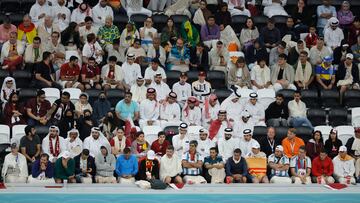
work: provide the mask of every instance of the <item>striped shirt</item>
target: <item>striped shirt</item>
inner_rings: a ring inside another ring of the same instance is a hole
[[[289,164],[289,158],[285,155],[284,155],[280,158],[275,156],[275,154],[271,154],[268,158],[268,163],[274,163],[279,164],[277,163],[284,164]],[[288,170],[283,170],[283,171],[271,169],[271,175],[274,176],[285,177],[289,177]]]
[[[317,66],[316,65],[315,71],[316,75],[319,75],[321,80],[327,81],[331,80],[332,75],[335,75],[335,70],[333,66],[331,64],[331,66],[326,68],[323,63],[321,64]]]
[[[199,161],[202,161],[203,159],[199,153],[197,151],[194,158],[194,160],[191,160],[190,155],[190,154],[188,151],[186,152],[182,155],[182,160],[185,160],[190,163],[195,163]],[[196,176],[201,174],[201,172],[200,168],[184,168],[183,166],[183,174],[185,175],[189,175]]]
[[[310,168],[311,170],[312,165],[311,160],[310,158],[306,156],[305,159],[300,159],[298,158],[300,157],[297,156],[293,157],[290,161],[290,168],[295,168],[295,173],[297,174],[299,169],[304,169],[306,171],[307,168]]]

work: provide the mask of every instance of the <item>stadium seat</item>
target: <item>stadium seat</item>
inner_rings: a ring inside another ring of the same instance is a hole
[[[153,27],[157,29],[158,33],[160,33],[161,32],[163,28],[167,26],[167,22],[168,16],[164,14],[155,14],[157,15],[153,15],[152,18],[154,23]]]
[[[309,119],[313,126],[322,125],[326,125],[326,111],[324,109],[316,108],[312,108],[307,110],[307,118]]]
[[[0,125],[0,153],[2,152],[10,146],[10,129],[8,125]]]
[[[189,19],[187,15],[172,15],[171,18],[173,19],[175,26],[179,29],[182,23],[188,20],[189,20]]]
[[[4,13],[12,13],[18,11],[20,7],[20,0],[2,0],[1,3],[1,8],[0,10]]]
[[[168,84],[171,89],[173,85],[174,84],[179,81],[179,79],[181,72],[177,71],[168,71],[166,72],[167,80],[167,84]]]
[[[144,14],[133,14],[132,16],[131,14],[130,21],[134,22],[136,27],[138,30],[142,27],[144,26],[144,22],[148,16]]]
[[[293,90],[287,89],[284,89],[280,90],[276,93],[283,94],[284,98],[284,101],[286,105],[289,101],[293,100],[294,97],[293,96],[295,91]]]
[[[355,107],[357,108],[352,108],[351,111],[351,122],[354,127],[360,127],[360,107]]]
[[[311,128],[302,126],[303,127],[297,127],[296,130],[296,134],[299,138],[303,139],[303,140],[306,144],[312,137],[312,132],[313,132]]]
[[[248,17],[249,16],[243,15],[236,15],[232,16],[232,22],[231,26],[233,29],[235,33],[239,34],[241,33],[241,29],[246,25],[246,21]]]
[[[254,21],[254,23],[257,27],[259,30],[260,33],[261,28],[265,26],[266,26],[267,20],[268,22],[268,17],[266,16],[261,15],[259,16],[255,16],[253,17]]]
[[[4,81],[5,78],[9,76],[9,72],[8,72],[5,70],[0,69],[0,85],[2,85]]]
[[[24,15],[20,13],[14,13],[12,14],[11,15],[11,19],[12,25],[13,23],[16,27],[17,26],[23,21],[23,17]]]
[[[232,94],[232,91],[228,89],[217,89],[213,92],[217,95],[218,99],[218,101],[221,103],[228,97]]]
[[[328,108],[339,107],[339,92],[336,90],[321,90],[320,92],[320,96],[322,104],[323,107]]]
[[[70,99],[73,104],[75,104],[79,99],[80,93],[81,95],[81,90],[77,88],[65,88],[61,91],[64,92],[68,92],[70,95]]]
[[[189,137],[190,142],[192,140],[199,140],[199,130],[203,128],[202,126],[189,126],[188,129],[187,134]]]
[[[301,93],[301,100],[305,103],[307,108],[316,108],[320,107],[319,100],[319,98],[317,90],[309,89],[305,90],[302,90]]]
[[[225,73],[222,71],[209,71],[207,74],[207,80],[210,82],[213,89],[222,89],[226,88]]]
[[[166,136],[166,140],[168,140],[172,145],[172,138],[173,136],[178,134],[179,132],[179,126],[168,126],[166,127],[165,127],[163,131],[164,131]]]
[[[262,140],[266,139],[267,135],[267,127],[263,126],[256,126],[255,125],[254,130],[252,138],[253,138],[259,142],[259,144]]]
[[[27,125],[14,125],[12,128],[12,136],[10,137],[17,139],[20,143],[21,138],[25,135],[25,131],[24,130]]]
[[[34,98],[37,96],[37,89],[33,88],[22,88],[19,92],[19,102],[21,103],[25,102],[24,103],[28,101],[29,99]]]
[[[16,87],[19,88],[25,88],[30,86],[28,85],[32,83],[31,82],[32,76],[30,72],[23,70],[17,70],[13,72],[13,78],[15,79],[16,83]]]
[[[198,80],[198,76],[199,72],[197,71],[188,71],[187,74],[188,78],[187,82],[190,84],[195,81]],[[209,81],[208,78],[207,81]]]
[[[279,127],[275,127],[275,135],[276,133],[275,139],[279,141],[281,143],[283,139],[287,137],[287,135],[288,127],[285,127],[281,126]]]
[[[344,106],[345,106],[349,108],[356,107],[360,107],[360,90],[347,90],[344,94],[343,102]]]
[[[343,125],[347,125],[347,110],[343,108],[331,108],[329,112],[329,116],[328,121],[329,119],[329,125],[334,126],[332,127]]]
[[[115,89],[111,89],[107,91],[107,98],[109,101],[111,105],[111,107],[115,107],[118,102],[124,98],[124,92],[123,90]]]
[[[41,141],[46,137],[49,131],[49,127],[47,126],[42,126],[38,125],[40,126],[35,126],[36,132],[39,137]]]
[[[161,127],[159,126],[145,126],[144,125],[143,130],[145,136],[145,140],[151,145],[158,137],[158,132],[162,131]]]
[[[260,89],[257,91],[258,97],[258,101],[263,105],[266,110],[270,104],[275,101],[275,91],[272,89]]]
[[[36,3],[36,0],[21,0],[21,8],[23,12],[24,13],[28,13],[33,5]],[[18,11],[18,8],[17,9]]]
[[[338,133],[338,140],[339,138],[342,142],[344,146],[346,144],[348,139],[355,136],[354,129],[354,127],[352,126],[343,125],[341,126],[337,126],[336,129]]]
[[[91,105],[95,104],[94,103],[98,98],[98,96],[102,90],[94,89],[87,89],[89,90],[85,90],[85,91],[89,96],[88,100]]]
[[[271,17],[274,19],[276,27],[281,30],[286,29],[286,24],[288,16],[279,15],[275,15]]]
[[[332,128],[331,126],[322,125],[320,126],[316,126],[314,129],[314,131],[318,131],[317,130],[321,132],[323,137],[324,145],[325,143],[325,142],[329,137],[330,132]]]
[[[121,31],[125,28],[127,23],[128,23],[129,19],[128,16],[124,15],[114,15],[114,22],[113,20],[114,25],[118,26],[119,30]]]
[[[59,89],[55,88],[44,88],[42,89],[45,93],[46,99],[52,104],[58,99],[60,98],[60,93]]]

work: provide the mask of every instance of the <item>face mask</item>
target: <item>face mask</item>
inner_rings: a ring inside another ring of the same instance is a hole
[[[85,118],[83,119],[90,120],[91,116],[87,115],[83,117]]]

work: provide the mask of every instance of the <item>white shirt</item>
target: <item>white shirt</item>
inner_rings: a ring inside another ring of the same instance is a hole
[[[59,157],[55,157],[51,154],[50,149],[50,144],[49,146],[50,139],[50,135],[48,135],[43,139],[42,144],[42,149],[43,153],[45,153],[49,155],[49,161],[53,162],[53,159]],[[66,146],[65,139],[63,137],[59,136],[59,147],[60,147],[59,151],[59,155],[67,149]],[[53,138],[52,140],[53,150],[55,151],[56,138]]]
[[[325,41],[327,46],[334,48],[339,46],[341,45],[341,41],[344,39],[344,35],[342,30],[340,28],[336,28],[334,31],[331,27],[327,28],[326,28],[324,32],[324,41]]]
[[[91,135],[85,139],[83,144],[83,148],[86,149],[88,149],[90,151],[90,155],[94,157],[96,157],[100,152],[101,154],[101,149],[100,151],[101,146],[102,146],[106,147],[109,153],[111,153],[111,149],[110,144],[106,137],[102,135],[101,137],[101,135],[95,140]]]
[[[150,84],[149,88],[154,88],[156,91],[156,98],[158,101],[165,100],[168,95],[171,91],[168,85],[162,81],[161,80],[160,84],[157,84],[154,82]]]
[[[181,113],[179,104],[177,103],[169,104],[171,103],[166,102],[166,105],[162,104],[160,107],[160,119],[164,120],[173,121],[180,121],[180,113]]]
[[[157,29],[156,29],[152,27],[151,28],[141,27],[139,30],[140,34],[143,29],[144,31],[144,38],[140,38],[143,40],[152,41],[153,39],[151,35],[149,33],[151,32],[155,38],[157,35]]]
[[[259,119],[265,119],[265,110],[263,106],[264,105],[259,104],[258,102],[254,105],[249,102],[248,101],[245,105],[244,110],[248,111],[251,116],[251,118],[250,119],[257,123],[261,120]]]
[[[229,158],[233,156],[233,151],[237,148],[239,148],[239,142],[238,140],[234,138],[230,138],[229,140],[224,140],[226,139],[219,140],[218,144],[219,154],[221,156],[222,156],[224,161],[226,162],[228,158]]]
[[[147,87],[146,89],[145,85],[139,86],[136,84],[135,84],[131,86],[130,91],[133,94],[132,99],[133,100],[139,103],[140,103],[144,100],[146,99],[146,95]]]
[[[197,97],[200,101],[204,102],[207,96],[204,95],[206,94],[208,95],[211,91],[211,84],[209,82],[205,81],[201,82],[199,80],[192,82],[192,91],[193,95]],[[202,96],[203,95],[205,96]]]
[[[98,42],[93,43],[95,44],[86,43],[83,48],[82,53],[83,56],[88,58],[93,57],[94,57],[97,63],[101,63],[103,59],[102,55],[100,55],[96,56],[96,53],[98,53],[103,50]]]
[[[354,159],[353,159],[346,161],[341,161],[339,155],[333,159],[334,171],[334,176],[339,178],[349,176],[353,176],[355,172],[355,168]]]
[[[131,66],[128,62],[124,62],[121,67],[121,68],[124,73],[124,79],[126,84],[130,86],[133,86],[131,85],[136,84],[136,80],[138,77],[142,77],[141,73],[141,69],[139,64],[135,63],[131,64]]]
[[[71,153],[71,158],[73,158],[81,153],[83,148],[83,142],[78,137],[72,142],[70,142],[70,138],[69,137],[65,139],[66,149],[68,151]]]
[[[289,101],[288,106],[289,113],[289,117],[306,117],[306,104],[300,100],[298,104],[295,100],[291,100],[293,101]]]
[[[250,73],[251,75],[251,80],[254,80],[257,84],[262,86],[266,84],[268,82],[270,82],[270,71],[269,67],[265,66],[266,67],[262,68],[258,65],[255,65],[252,69]],[[269,80],[266,80],[267,79]]]
[[[209,114],[210,118],[206,118],[206,115],[205,108],[202,109],[202,116],[203,126],[207,126],[211,125],[206,122],[209,122],[211,120],[216,120],[218,116],[218,113],[220,109],[220,107],[219,103],[217,103],[213,106],[212,107],[209,103]]]
[[[188,137],[188,135],[185,135],[183,139],[180,139],[180,134],[173,136],[172,140],[172,144],[173,144],[175,152],[179,158],[181,158],[183,153],[189,150],[189,145],[190,141]]]
[[[34,23],[36,27],[42,23],[44,22],[45,16],[43,18],[39,19],[38,17],[44,13],[45,15],[52,16],[52,10],[51,6],[48,5],[48,2],[44,1],[46,2],[41,6],[37,2],[32,6],[30,10],[29,15],[30,16],[33,23]]]
[[[249,141],[245,141],[244,137],[243,139],[240,139],[239,145],[242,152],[242,154],[244,154],[245,155],[250,153],[252,148],[252,145],[256,144],[255,143],[259,144],[256,140],[251,138],[251,140]]]
[[[144,76],[144,79],[149,80],[155,81],[154,80],[154,76],[157,74],[161,74],[162,78],[163,79],[167,79],[166,74],[163,68],[159,66],[158,66],[157,70],[153,70],[151,66],[147,67],[149,68],[146,68]]]
[[[243,131],[246,129],[251,129],[253,132],[255,124],[253,120],[249,119],[247,123],[245,123],[241,118],[240,120],[236,120],[234,123],[233,130],[233,137],[236,138],[243,138]]]
[[[114,18],[114,16],[112,8],[109,6],[102,7],[99,2],[97,5],[92,8],[92,17],[94,21],[94,25],[99,28],[105,25],[105,20],[107,16],[111,16],[113,20]]]
[[[176,157],[175,153],[170,159],[167,155],[165,155],[161,158],[160,171],[160,180],[164,181],[166,177],[173,177],[181,173],[182,173],[182,165],[181,161],[177,155]]]
[[[161,64],[164,65],[165,65],[166,58],[166,54],[165,50],[161,45],[159,48],[160,57],[158,58]],[[151,58],[155,58],[156,56],[156,51],[154,47],[152,46],[150,46],[147,52],[147,57]]]
[[[144,99],[140,104],[140,118],[146,120],[158,120],[159,116],[159,109],[160,105],[157,101],[153,100],[151,101],[148,99]]]
[[[3,63],[4,59],[5,58],[9,56],[9,52],[10,48],[12,45],[11,45],[9,40],[5,42],[2,47],[1,51],[0,62]],[[22,43],[20,42],[22,41],[17,40],[16,46],[17,52],[19,55],[23,55],[25,50],[25,49]]]
[[[86,13],[88,12],[84,12],[82,14],[78,9],[74,9],[71,16],[71,22],[75,22],[79,24],[84,22],[85,18],[86,16],[87,18],[87,14]],[[92,17],[91,12],[90,12],[89,16]]]
[[[19,169],[20,173],[19,172],[19,177],[27,177],[28,175],[28,170],[26,157],[20,153],[17,153],[17,155],[15,155],[11,153],[10,153],[5,156],[5,157],[2,168],[2,172],[1,174],[4,180],[8,173],[9,168],[15,168]]]
[[[239,98],[238,102],[233,103],[232,99],[235,97],[231,96],[230,96],[221,103],[221,110],[223,110],[227,111],[227,117],[228,119],[239,120],[240,118],[241,113],[243,110],[244,106]]]
[[[172,88],[173,92],[175,92],[177,95],[177,100],[180,101],[186,101],[191,95],[191,85],[188,83],[184,83],[186,84],[182,85],[178,82],[174,84]]]
[[[215,143],[211,141],[211,140],[207,138],[208,139],[203,140],[199,139],[198,141],[197,152],[202,156],[200,157],[206,158],[204,157],[210,156],[210,149],[211,147],[215,147]]]
[[[188,125],[193,124],[198,125],[196,126],[201,126],[201,109],[199,107],[195,106],[194,109],[189,109],[188,115],[186,115],[186,113],[183,108],[182,115],[182,121],[188,124]]]
[[[65,30],[68,26],[70,22],[71,18],[71,13],[70,11],[65,5],[61,6],[59,5],[55,5],[57,6],[53,6],[52,12],[52,16],[54,20],[54,24],[57,24],[59,27],[60,31],[61,31]],[[66,18],[64,20],[61,16],[59,19],[58,14],[65,14]]]
[[[92,33],[96,34],[94,35],[97,36],[98,30],[96,27],[92,26],[91,25],[90,29],[87,29],[86,26],[83,26],[79,28],[80,37],[83,38],[84,42],[87,42],[87,35]]]

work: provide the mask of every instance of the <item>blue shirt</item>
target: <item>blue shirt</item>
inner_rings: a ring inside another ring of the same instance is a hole
[[[135,112],[139,112],[139,106],[135,101],[131,101],[130,105],[126,104],[124,99],[117,103],[117,104],[115,108],[115,111],[120,113],[121,118],[126,119],[130,116],[132,120],[133,118],[134,120],[134,116]]]
[[[219,163],[223,163],[223,160],[221,156],[218,156],[214,159],[211,158],[211,156],[207,156],[206,158],[205,156],[204,162],[204,166],[205,164],[209,164],[211,165]]]
[[[126,175],[130,175],[134,176],[137,174],[138,170],[138,163],[137,159],[135,155],[130,155],[129,159],[125,159],[125,155],[120,155],[117,159],[116,164],[116,168],[115,170],[118,176]]]
[[[325,67],[323,63],[321,64],[316,66],[315,70],[315,74],[320,76],[320,79],[324,81],[331,81],[333,75],[335,75],[335,71],[336,72],[333,66],[331,65],[330,67],[326,68]]]
[[[317,27],[324,28],[326,26],[328,19],[320,17],[321,14],[326,13],[332,13],[332,16],[335,17],[337,16],[336,10],[334,6],[329,6],[327,7],[323,5],[321,5],[317,7],[317,17],[318,15],[317,23]]]

